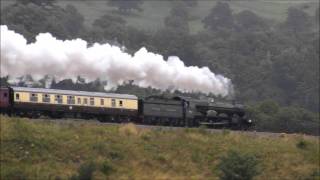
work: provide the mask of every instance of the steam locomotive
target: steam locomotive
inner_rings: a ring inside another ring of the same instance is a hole
[[[102,122],[133,122],[139,124],[154,125],[195,127],[203,125],[210,127],[217,128],[222,127],[236,129],[247,129],[252,126],[253,122],[247,117],[244,107],[239,104],[232,104],[220,103],[206,100],[202,100],[179,96],[174,97],[154,96],[150,96],[141,100],[136,95],[78,91],[22,87],[0,87],[0,104],[1,112],[10,115],[34,118],[42,116],[47,116],[53,118],[64,118],[68,117],[72,118],[93,119],[97,119]]]

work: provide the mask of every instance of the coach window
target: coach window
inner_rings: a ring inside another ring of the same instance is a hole
[[[90,105],[92,105],[93,107],[94,103],[94,98],[92,96],[90,99]]]
[[[77,100],[77,104],[81,104],[81,98],[78,97]]]
[[[62,104],[62,96],[60,95],[55,95],[55,100],[57,103]]]
[[[112,99],[111,102],[111,106],[114,107],[116,106],[116,102],[115,99]]]
[[[39,101],[38,100],[38,95],[35,93],[31,93],[30,100],[30,101],[35,102]]]
[[[121,99],[119,102],[119,106],[122,107],[123,105],[123,101]]]
[[[104,99],[100,99],[100,104],[103,105],[104,105]]]
[[[50,95],[48,94],[43,94],[43,96],[42,101],[48,103],[50,102]]]
[[[86,105],[88,104],[88,102],[87,98],[84,98],[83,100],[83,104]]]
[[[67,96],[67,104],[75,104],[75,97],[73,96]]]
[[[7,97],[7,93],[4,93],[3,96],[5,99]]]
[[[20,94],[16,93],[15,96],[16,100],[20,100]]]

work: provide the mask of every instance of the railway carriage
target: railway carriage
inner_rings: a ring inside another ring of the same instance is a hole
[[[38,88],[12,87],[12,91],[13,101],[11,111],[16,114],[37,117],[42,114],[57,118],[62,117],[89,118],[94,118],[96,117],[100,120],[108,119],[117,120],[120,118],[125,119],[129,119],[129,117],[137,115],[138,107],[138,99],[135,95],[120,94],[106,93],[94,92],[76,91],[62,90]]]

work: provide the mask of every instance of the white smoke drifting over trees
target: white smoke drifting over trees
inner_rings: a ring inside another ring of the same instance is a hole
[[[87,42],[81,39],[67,40],[63,41],[57,39],[48,33],[43,33],[38,35],[35,42],[28,44],[26,39],[21,35],[10,30],[5,25],[1,25],[1,76],[8,75],[15,77],[30,74],[34,77],[42,77],[45,75],[52,75],[59,79],[68,78],[74,78],[79,75],[91,79],[100,78],[108,81],[108,86],[115,87],[125,82],[133,80],[133,84],[143,87],[152,87],[158,89],[164,90],[168,89],[173,90],[179,90],[185,92],[194,92],[213,93],[211,94],[226,96],[232,91],[231,80],[221,75],[217,75],[212,72],[206,67],[201,68],[194,66],[186,67],[182,61],[176,56],[169,57],[167,61],[161,55],[149,52],[143,47],[133,55],[124,52],[118,47],[107,44],[100,44],[96,43],[89,47]]]

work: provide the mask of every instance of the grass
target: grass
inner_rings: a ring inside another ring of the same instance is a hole
[[[201,129],[184,129],[173,131],[168,131],[160,129],[141,129],[132,124],[118,125],[106,125],[100,126],[92,123],[74,122],[61,123],[42,121],[31,121],[26,119],[1,116],[1,172],[1,179],[114,179],[218,179],[221,172],[218,167],[221,159],[230,151],[234,151],[255,156],[259,162],[260,173],[255,179],[319,179],[319,138],[300,135],[283,135],[279,137],[272,137],[237,134],[231,131],[219,133],[209,133]]]

